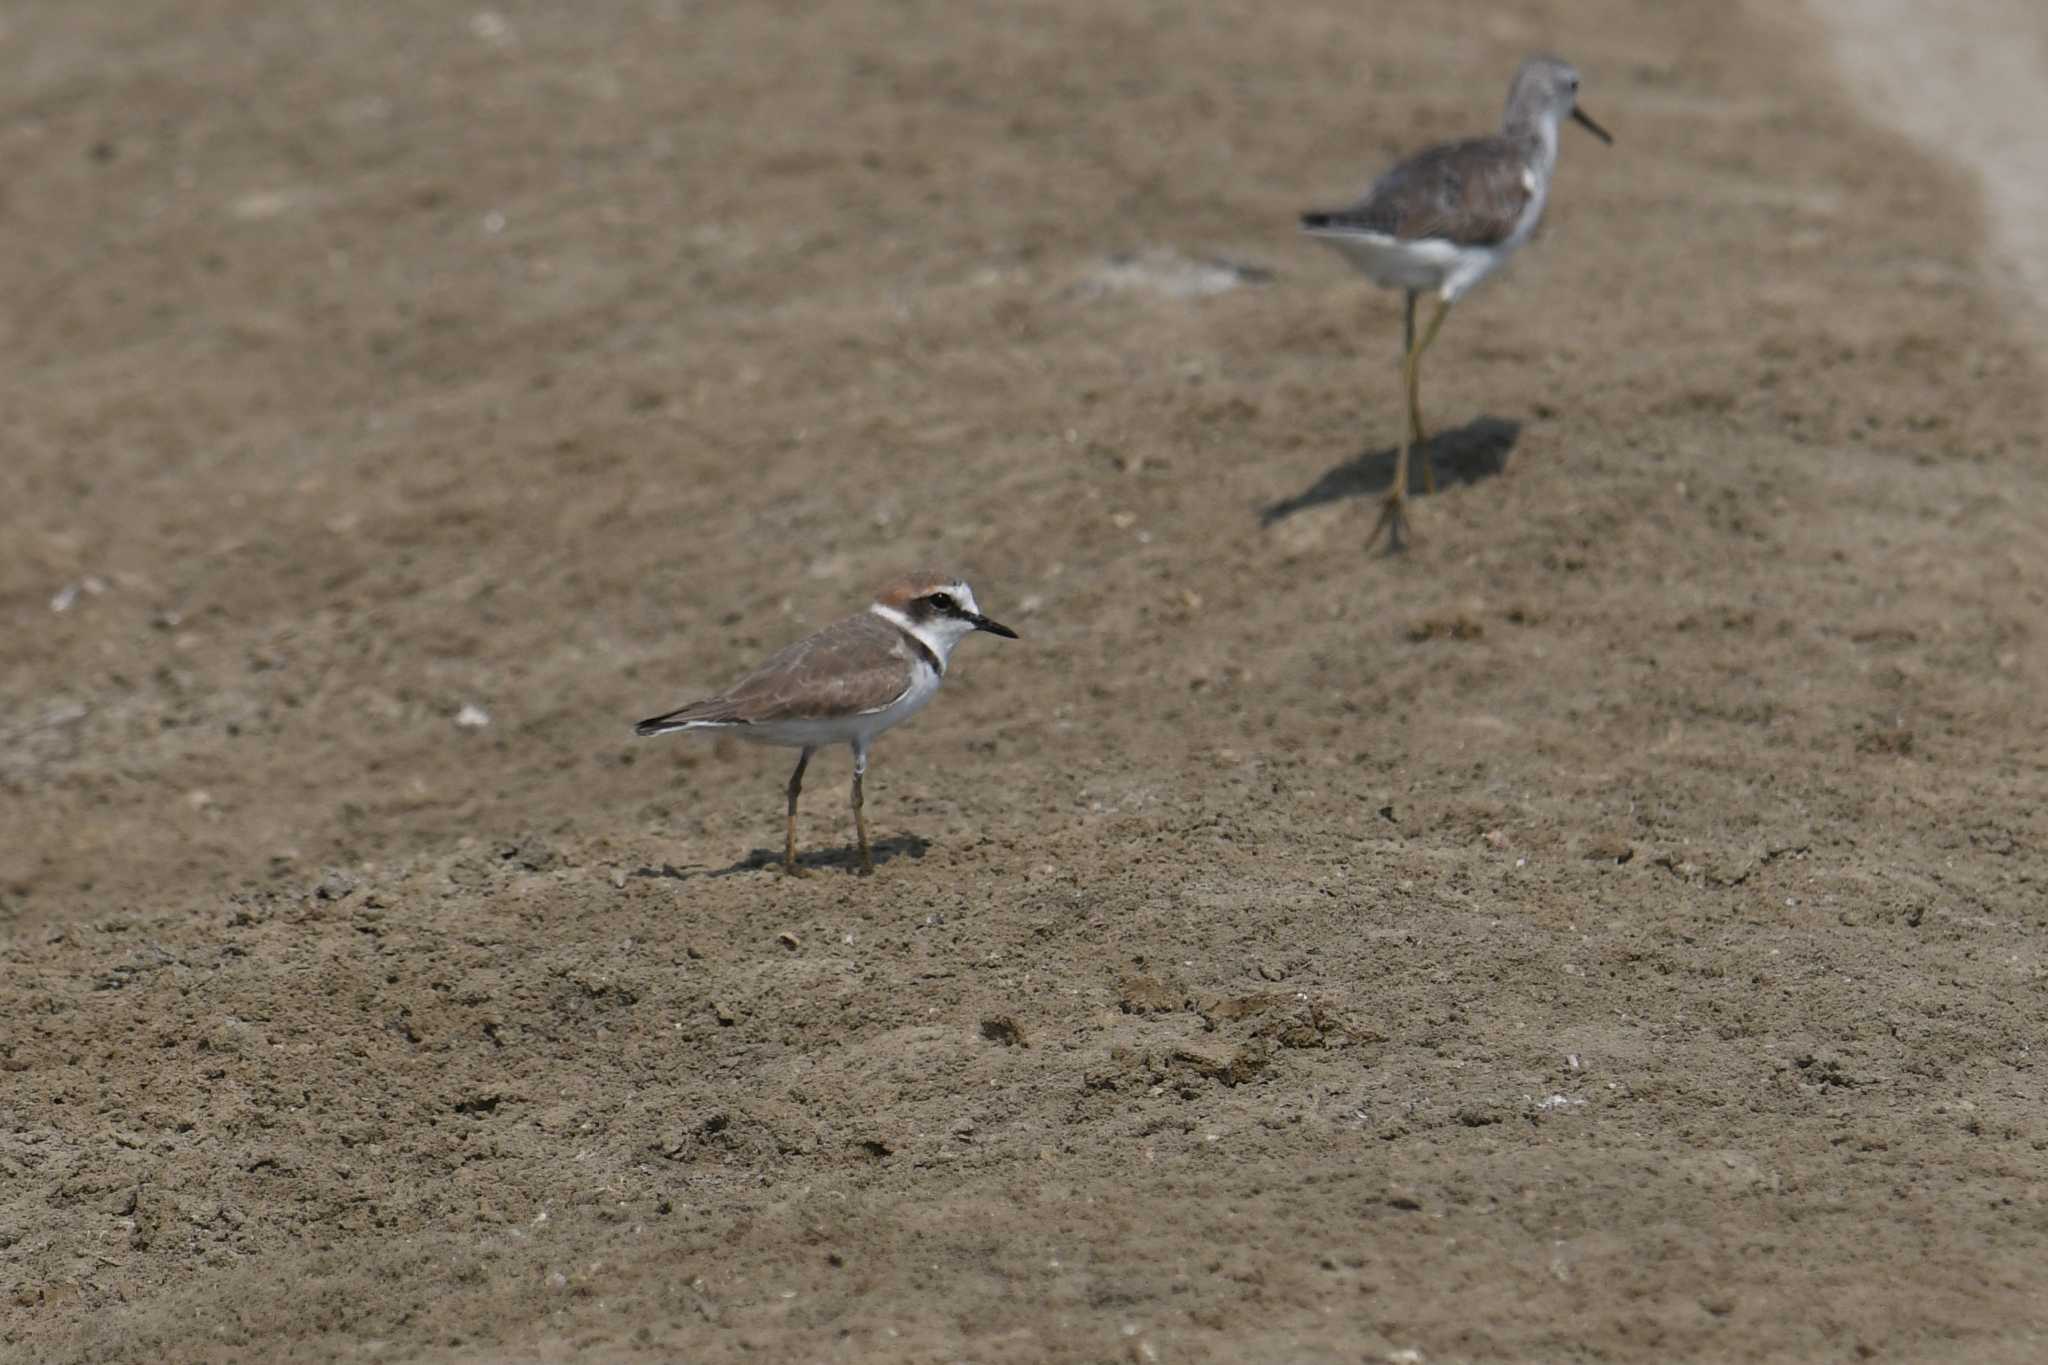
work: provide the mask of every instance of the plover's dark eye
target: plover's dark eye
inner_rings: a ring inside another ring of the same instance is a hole
[[[933,608],[942,613],[953,613],[957,607],[955,600],[947,593],[934,593],[927,599]]]

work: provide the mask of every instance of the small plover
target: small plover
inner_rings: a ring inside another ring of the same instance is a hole
[[[638,723],[634,731],[641,736],[693,730],[729,730],[747,741],[801,749],[788,785],[784,869],[790,876],[804,875],[795,858],[795,820],[802,779],[816,749],[842,743],[851,746],[854,762],[851,795],[862,872],[873,871],[863,811],[863,776],[875,737],[915,715],[937,694],[954,647],[970,633],[985,632],[1015,640],[1015,632],[981,614],[970,586],[954,575],[918,571],[885,587],[866,610],[841,620],[784,649],[722,693]]]
[[[1394,481],[1372,534],[1390,530],[1390,548],[1399,549],[1405,514],[1410,446],[1426,441],[1419,405],[1419,361],[1435,338],[1451,305],[1500,265],[1531,236],[1543,214],[1557,158],[1559,123],[1568,116],[1609,144],[1613,138],[1577,105],[1581,76],[1568,62],[1552,56],[1532,56],[1523,62],[1513,78],[1500,131],[1495,135],[1438,144],[1411,156],[1380,176],[1358,200],[1340,209],[1303,213],[1301,228],[1339,252],[1378,285],[1405,291],[1403,363],[1409,421],[1398,452]],[[1429,289],[1437,292],[1438,304],[1418,342],[1415,325],[1417,295]],[[1424,452],[1425,487],[1435,492],[1434,473]]]

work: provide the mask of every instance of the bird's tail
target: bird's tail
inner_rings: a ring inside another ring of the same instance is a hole
[[[735,717],[724,713],[730,709],[723,698],[715,698],[688,705],[675,711],[640,721],[634,727],[635,735],[644,737],[699,728],[712,728],[728,726],[739,723]]]

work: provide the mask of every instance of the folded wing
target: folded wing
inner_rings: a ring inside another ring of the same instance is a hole
[[[1437,239],[1465,246],[1494,246],[1510,237],[1534,194],[1523,157],[1503,156],[1500,137],[1470,139],[1430,148],[1388,170],[1358,201],[1341,209],[1303,214],[1302,226],[1311,232],[1380,234],[1406,241]]]
[[[635,733],[645,735],[698,727],[739,726],[794,720],[839,719],[886,709],[908,692],[915,675],[914,653],[897,627],[873,614],[865,612],[839,622],[784,649],[723,693],[638,723]]]

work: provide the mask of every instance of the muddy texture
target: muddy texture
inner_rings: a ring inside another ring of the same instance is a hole
[[[2048,849],[2041,376],[1986,275],[1975,187],[1847,104],[1815,29],[1770,7],[1567,4],[678,4],[316,7],[220,1],[19,7],[0,40],[4,318],[0,340],[0,1355],[31,1361],[2039,1360],[2048,1349],[2048,1135],[2043,1078]],[[1398,306],[1292,230],[1295,211],[1352,193],[1401,149],[1489,125],[1519,56],[1547,46],[1576,60],[1614,148],[1568,134],[1547,230],[1452,316],[1423,373],[1442,478],[1402,559],[1363,550],[1400,422]],[[787,753],[630,734],[631,722],[715,688],[906,564],[957,565],[1021,641],[969,640],[934,707],[878,745],[866,789],[879,873],[853,876],[843,751],[812,763],[801,832],[813,878],[777,876]]]

